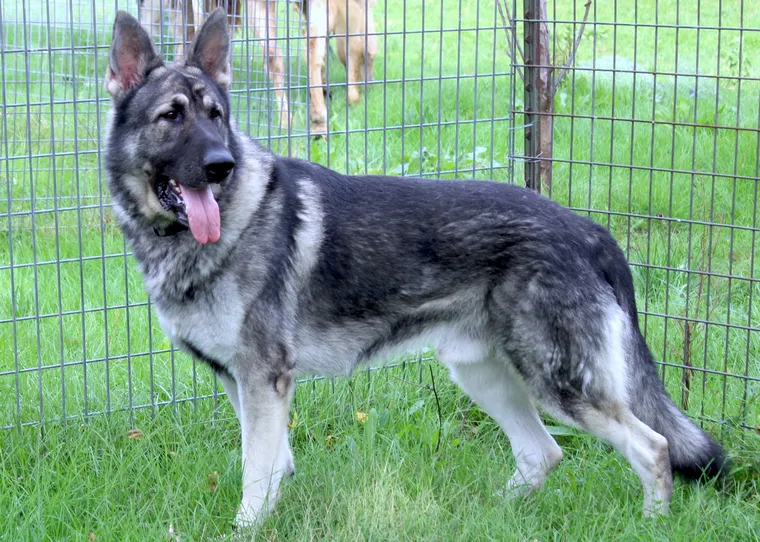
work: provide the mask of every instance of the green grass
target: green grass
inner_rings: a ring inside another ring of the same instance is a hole
[[[724,2],[720,21],[717,2],[702,1],[701,9],[639,0],[637,11],[617,5],[617,20],[664,26],[611,26],[617,4],[599,3],[578,52],[577,65],[641,71],[637,73],[579,70],[568,73],[557,94],[552,197],[609,227],[631,259],[644,330],[675,401],[724,442],[737,460],[737,471],[726,490],[678,485],[670,520],[643,522],[640,518],[641,489],[622,459],[591,438],[563,435],[566,459],[545,490],[523,503],[508,503],[494,496],[514,468],[507,441],[489,420],[466,403],[440,370],[437,374],[444,430],[436,453],[438,417],[430,391],[398,379],[417,381],[415,369],[350,379],[299,387],[293,438],[299,473],[287,486],[283,506],[265,527],[268,539],[356,538],[567,539],[756,539],[759,437],[739,426],[760,427],[759,383],[735,376],[760,376],[760,271],[757,263],[758,80],[736,80],[737,75],[760,78],[760,62],[750,54],[760,48],[760,32],[671,29],[672,24],[739,27],[739,2]],[[82,539],[92,530],[99,539],[168,539],[169,523],[182,540],[228,535],[239,492],[238,435],[225,399],[220,400],[221,421],[213,421],[214,399],[189,400],[216,391],[212,373],[171,349],[150,309],[139,275],[106,206],[98,141],[108,107],[101,84],[109,36],[99,31],[97,60],[67,48],[93,43],[88,32],[53,31],[49,53],[43,28],[32,25],[27,35],[4,21],[4,40],[16,47],[44,44],[37,53],[5,52],[6,106],[0,119],[0,426],[73,417],[68,425],[45,424],[44,438],[35,427],[0,432],[0,511],[0,539]],[[418,32],[460,27],[459,5],[431,2],[386,0],[375,11],[381,36],[374,80],[359,105],[346,112],[343,67],[331,56],[330,139],[316,142],[267,129],[266,97],[258,49],[238,41],[233,101],[242,127],[278,151],[310,159],[350,173],[416,174],[522,182],[522,161],[510,159],[510,137],[519,156],[522,146],[521,116],[505,121],[523,106],[520,84],[511,105],[511,76],[509,58],[503,31]],[[485,0],[462,7],[461,28],[493,27],[494,3]],[[552,26],[559,58],[566,58],[573,25]],[[745,6],[744,27],[760,28],[760,13]],[[107,410],[121,411],[108,418],[93,415],[82,429],[79,417]],[[129,426],[141,427],[145,436],[137,441],[124,437]],[[307,113],[296,105],[295,127],[303,131]],[[373,411],[368,424],[357,423],[353,413]],[[573,7],[568,4],[555,18],[570,21]],[[208,474],[221,474],[215,490],[209,491]],[[291,101],[305,102],[304,90],[293,89]],[[177,401],[176,407],[129,409]],[[29,108],[25,83],[29,64]]]
[[[554,427],[566,457],[539,493],[515,503],[498,495],[515,466],[507,441],[494,422],[476,408],[446,379],[443,370],[435,366],[435,394],[427,366],[408,365],[381,373],[299,386],[291,419],[297,474],[283,485],[283,499],[264,527],[260,539],[273,540],[708,540],[754,540],[760,535],[757,455],[747,455],[726,487],[676,484],[670,518],[644,521],[641,516],[642,491],[636,476],[620,456],[594,439]],[[97,540],[227,540],[235,533],[231,525],[240,497],[239,430],[228,402],[222,402],[215,422],[211,400],[193,408],[181,405],[175,417],[167,406],[153,419],[145,412],[138,414],[133,424],[143,432],[139,440],[128,437],[126,414],[95,418],[90,424],[47,425],[44,437],[36,427],[10,433],[0,441],[0,503],[4,519],[0,524],[0,540],[80,540],[94,532]],[[759,448],[746,433],[732,432],[729,441]],[[357,412],[369,415],[364,423],[357,420]],[[440,403],[440,422],[435,395]]]

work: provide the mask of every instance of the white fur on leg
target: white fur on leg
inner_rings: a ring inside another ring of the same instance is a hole
[[[464,366],[450,365],[453,378],[471,398],[496,420],[509,438],[518,467],[506,486],[511,495],[524,495],[540,487],[544,482],[548,474],[562,459],[562,451],[546,430],[522,382],[510,369],[507,361],[488,360]]]
[[[666,515],[669,510],[669,505],[672,494],[672,471],[669,458],[668,442],[663,436],[657,433],[632,415],[627,421],[631,426],[632,438],[630,442],[631,446],[628,457],[634,469],[640,477],[644,485],[645,496],[644,501],[644,516]]]
[[[614,418],[599,411],[588,412],[583,416],[584,429],[612,444],[629,462],[640,478],[644,488],[644,516],[667,515],[672,492],[672,474],[669,457],[667,440],[639,420],[625,407],[620,407],[621,413]]]
[[[290,390],[282,396],[268,383],[237,383],[238,395],[240,400],[241,414],[243,473],[243,493],[242,500],[235,522],[241,526],[254,526],[261,523],[274,508],[277,502],[280,483],[283,477],[292,471],[292,455],[287,438],[287,426],[289,403],[292,394]]]
[[[667,440],[637,418],[629,408],[625,380],[626,368],[625,335],[630,332],[626,327],[627,318],[619,308],[615,307],[609,315],[606,348],[596,366],[594,377],[597,390],[604,390],[607,400],[597,401],[598,407],[586,406],[580,417],[583,429],[611,443],[629,462],[639,476],[644,487],[644,516],[667,514],[672,491],[672,475]]]

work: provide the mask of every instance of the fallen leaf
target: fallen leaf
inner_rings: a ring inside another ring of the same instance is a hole
[[[88,535],[88,541],[91,542],[95,542],[96,538],[96,535],[93,533],[95,532],[90,531]]]
[[[356,412],[356,420],[363,424],[368,420],[368,414],[363,412]]]
[[[208,474],[207,479],[208,477],[208,483],[207,488],[209,492],[213,492],[217,489],[218,483],[220,477],[219,472],[215,471],[212,473]]]
[[[292,429],[297,425],[298,421],[298,413],[294,409],[292,417],[288,424],[288,427]]]
[[[143,432],[139,429],[132,429],[126,432],[129,439],[138,440],[143,436]]]

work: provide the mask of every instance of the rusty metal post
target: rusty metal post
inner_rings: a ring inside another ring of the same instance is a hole
[[[542,186],[549,190],[551,186],[551,166],[553,125],[552,121],[553,101],[551,83],[551,71],[549,53],[549,36],[547,24],[547,7],[546,0],[524,0],[524,29],[525,51],[524,90],[525,118],[527,127],[525,131],[525,186],[541,192]]]

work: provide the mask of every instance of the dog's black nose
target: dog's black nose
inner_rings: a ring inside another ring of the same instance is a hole
[[[233,157],[225,150],[212,150],[205,155],[203,165],[208,181],[216,183],[223,181],[234,167],[235,163]]]

